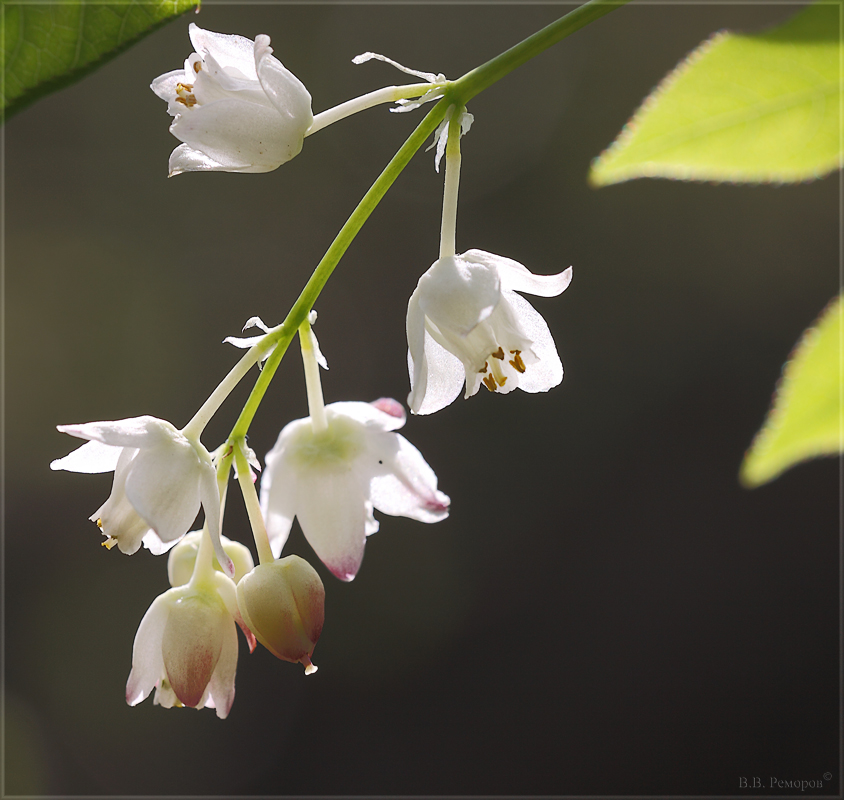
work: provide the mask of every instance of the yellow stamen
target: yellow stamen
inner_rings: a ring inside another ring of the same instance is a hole
[[[495,379],[492,375],[487,375],[482,381],[485,386],[489,391],[494,392],[497,390],[497,385]]]
[[[509,364],[515,368],[517,372],[522,373],[526,372],[526,367],[520,355],[521,351],[515,350],[517,351],[509,351],[514,354],[514,359],[509,361]]]
[[[502,360],[506,357],[503,349],[500,345],[498,350],[491,354],[491,356],[497,359]]]
[[[485,361],[483,368],[479,370],[479,374],[483,374],[487,372],[488,367],[488,363],[486,362]]]

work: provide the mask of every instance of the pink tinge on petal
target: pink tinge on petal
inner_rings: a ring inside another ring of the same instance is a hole
[[[450,498],[442,492],[437,491],[436,494],[429,497],[424,500],[423,504],[425,508],[435,513],[442,513],[448,510],[450,506]]]
[[[200,702],[212,675],[219,656],[219,650],[199,645],[192,648],[188,658],[178,665],[165,663],[168,679],[177,697],[185,706],[196,707]]]
[[[371,402],[371,405],[383,412],[395,418],[403,418],[405,415],[404,407],[395,399],[383,397]]]
[[[235,621],[241,629],[247,641],[250,653],[254,652],[257,642],[255,635],[247,626],[239,614]]]

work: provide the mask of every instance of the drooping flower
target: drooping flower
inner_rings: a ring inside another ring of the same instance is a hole
[[[228,573],[232,575],[233,567],[220,542],[220,499],[211,456],[198,440],[190,439],[168,422],[150,415],[122,420],[57,426],[60,431],[89,441],[66,456],[51,463],[51,469],[87,473],[114,471],[114,480],[110,498],[89,518],[97,523],[106,539],[105,545],[110,548],[116,544],[123,553],[135,553],[142,543],[156,555],[165,552],[187,532],[202,506],[219,562]]]
[[[430,414],[448,405],[457,397],[465,381],[465,398],[475,395],[482,382],[488,390],[504,394],[518,388],[531,393],[546,391],[562,382],[563,368],[550,332],[543,318],[517,291],[548,297],[558,295],[568,287],[572,276],[571,267],[556,275],[535,275],[518,262],[479,250],[470,250],[462,254],[439,258],[421,278],[409,302],[407,317],[408,359],[411,387],[408,403],[414,414]]]
[[[194,588],[189,585],[171,589],[156,598],[143,617],[134,641],[131,670],[126,689],[126,700],[130,706],[138,705],[155,688],[154,703],[167,708],[178,706],[215,708],[218,717],[225,718],[229,713],[235,694],[235,676],[238,650],[234,610],[237,614],[235,584],[222,573],[216,573],[212,585]]]
[[[322,630],[324,619],[324,587],[316,571],[302,558],[292,555],[266,564],[260,564],[239,581],[237,587],[238,606],[246,624],[260,642],[278,658],[305,666],[306,675],[316,672],[317,668],[310,660]]]
[[[219,171],[249,173],[268,172],[295,157],[301,150],[305,133],[312,124],[311,96],[302,83],[273,56],[269,37],[262,34],[253,41],[241,36],[215,33],[191,24],[188,32],[195,50],[186,60],[184,68],[161,75],[151,85],[152,90],[168,103],[168,113],[175,118],[169,130],[183,143],[170,156],[169,169],[171,176],[190,171]]]
[[[418,450],[396,431],[405,424],[404,408],[395,400],[383,398],[372,403],[342,401],[324,407],[327,428],[315,434],[310,417],[291,422],[282,431],[274,448],[268,453],[261,483],[261,506],[274,555],[278,557],[289,533],[294,517],[298,518],[304,534],[318,556],[338,579],[349,581],[354,578],[362,561],[366,536],[376,532],[379,526],[373,515],[373,508],[390,515],[405,516],[424,522],[436,522],[448,516],[449,497],[437,490],[437,478]]]

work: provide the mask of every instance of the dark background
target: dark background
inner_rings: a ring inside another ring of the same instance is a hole
[[[211,712],[126,706],[123,699],[135,630],[151,600],[167,588],[165,559],[106,551],[89,516],[108,495],[111,477],[50,472],[47,464],[75,446],[55,424],[153,414],[183,426],[239,354],[221,341],[254,314],[278,323],[345,218],[420,117],[374,109],[310,137],[296,160],[266,175],[190,174],[166,180],[170,117],[147,85],[189,55],[188,22],[218,31],[270,35],[277,55],[310,88],[315,111],[404,78],[385,64],[351,65],[351,57],[368,49],[455,78],[561,15],[565,6],[208,6],[153,35],[81,83],[22,112],[6,127],[6,495],[5,542],[6,792],[12,794],[740,794],[741,779],[823,780],[828,793],[838,792],[838,462],[808,462],[755,492],[741,489],[735,477],[792,345],[838,289],[838,176],[799,186],[759,187],[638,181],[594,191],[585,184],[588,167],[660,78],[707,36],[723,27],[755,32],[788,18],[796,5],[636,5],[616,10],[509,76],[469,104],[476,124],[465,140],[457,245],[513,257],[540,274],[574,266],[574,282],[561,297],[531,300],[549,323],[567,371],[564,384],[545,395],[480,395],[426,418],[411,418],[402,432],[421,449],[453,501],[451,518],[434,526],[384,516],[354,584],[342,584],[323,570],[296,526],[288,547],[320,568],[327,590],[327,622],[314,657],[317,676],[241,644],[236,702],[223,723]],[[415,158],[349,250],[318,302],[318,336],[331,368],[323,377],[326,401],[407,396],[404,314],[416,280],[437,256],[442,179],[429,152]],[[285,422],[307,413],[300,358],[291,349],[255,421],[249,440],[262,459]],[[251,380],[222,409],[204,438],[211,449],[227,434]],[[233,489],[225,524],[227,536],[251,540],[242,503]]]

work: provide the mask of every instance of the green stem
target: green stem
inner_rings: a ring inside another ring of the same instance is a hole
[[[242,438],[235,444],[234,455],[237,477],[243,496],[258,553],[260,564],[267,564],[275,561],[271,548],[252,477],[251,471],[244,453],[245,442]]]
[[[450,102],[464,105],[472,98],[515,69],[542,52],[578,30],[630,1],[628,0],[592,0],[547,26],[493,59],[463,75],[460,79],[449,85],[447,97],[451,98]]]

